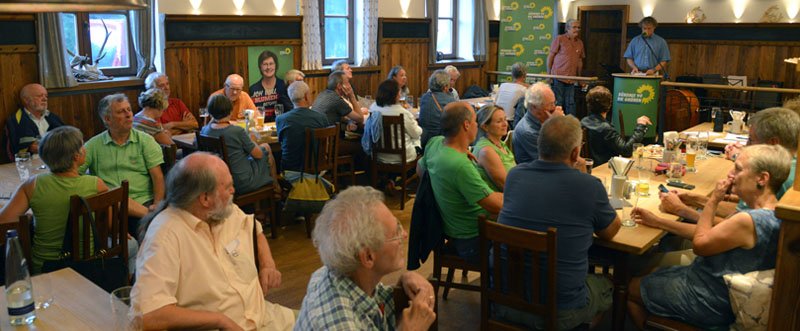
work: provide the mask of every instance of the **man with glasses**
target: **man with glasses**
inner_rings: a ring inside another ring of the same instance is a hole
[[[548,73],[552,75],[575,76],[580,76],[582,71],[583,61],[585,54],[583,42],[579,39],[579,35],[581,28],[581,23],[575,19],[571,19],[566,22],[566,32],[554,38],[550,48],[550,53],[547,60],[548,69]],[[573,80],[552,79],[552,88],[555,94],[557,104],[564,107],[566,114],[576,115],[575,106]]]
[[[525,94],[525,106],[528,110],[514,129],[512,143],[517,164],[525,163],[537,160],[539,155],[538,148],[538,139],[542,124],[546,120],[551,117],[558,116],[565,116],[561,106],[556,106],[556,99],[554,93],[548,85],[542,82],[539,82],[529,87]]]
[[[408,236],[402,225],[383,202],[383,193],[370,187],[352,186],[327,203],[317,219],[313,235],[313,240],[324,266],[313,273],[294,330],[427,330],[435,319],[433,287],[425,278],[414,272],[404,272],[396,286],[401,286],[410,299],[410,307],[398,312],[394,304],[392,287],[380,283],[383,277],[405,267],[404,242]]]
[[[212,95],[224,94],[233,104],[233,108],[231,112],[231,120],[236,120],[244,118],[244,110],[250,109],[255,111],[257,108],[247,92],[243,91],[244,85],[243,78],[237,74],[232,74],[227,76],[223,89],[218,90],[211,94]]]
[[[163,91],[166,95],[168,99],[168,108],[163,113],[159,120],[165,130],[169,130],[174,135],[190,132],[198,128],[198,124],[197,120],[185,104],[178,98],[171,97],[171,90],[168,75],[158,72],[152,72],[145,80],[145,89],[157,88]]]

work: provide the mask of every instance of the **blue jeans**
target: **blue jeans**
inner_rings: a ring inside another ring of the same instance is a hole
[[[560,81],[556,79],[554,79],[551,85],[553,91],[555,95],[556,100],[556,104],[562,106],[565,114],[570,115],[577,116],[576,113],[574,95],[574,86],[571,84],[567,84]]]
[[[449,253],[454,253],[463,259],[468,263],[476,267],[480,267],[480,241],[479,237],[462,239],[458,238],[448,238],[448,245],[445,246],[444,250]]]

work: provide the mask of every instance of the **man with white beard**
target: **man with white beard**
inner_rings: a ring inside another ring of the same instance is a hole
[[[264,300],[269,289],[280,286],[281,274],[277,269],[260,224],[232,203],[234,191],[232,178],[226,164],[219,158],[211,154],[198,152],[183,158],[170,172],[167,179],[167,196],[155,211],[142,220],[142,232],[146,232],[137,261],[137,280],[132,293],[132,306],[135,311],[143,313],[144,330],[185,329],[257,330],[291,330],[295,321],[294,313],[288,308]]]

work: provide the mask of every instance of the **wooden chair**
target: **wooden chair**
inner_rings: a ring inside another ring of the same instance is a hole
[[[403,114],[396,116],[382,116],[382,135],[377,143],[374,143],[372,147],[371,164],[371,185],[377,188],[378,174],[382,172],[392,174],[399,173],[401,178],[401,188],[400,209],[403,210],[407,196],[407,187],[410,182],[418,178],[416,172],[409,177],[408,172],[416,167],[419,156],[411,160],[406,160],[406,131],[404,125]],[[389,155],[396,155],[402,161],[398,164],[383,163],[378,160],[378,154]]]
[[[453,288],[471,291],[480,291],[480,286],[462,282],[452,282],[457,269],[462,270],[462,280],[465,280],[469,271],[479,272],[479,266],[472,265],[457,255],[445,251],[445,244],[444,239],[442,245],[434,250],[433,257],[434,261],[433,274],[433,278],[429,280],[432,284],[438,297],[438,287],[443,286],[444,288],[442,298],[446,301],[451,288]],[[448,270],[445,281],[442,281],[442,268],[447,268]]]
[[[7,238],[6,237],[7,231],[12,229],[17,230],[18,237],[24,254],[28,262],[29,273],[32,273],[32,264],[31,260],[32,244],[32,236],[33,226],[32,215],[28,214],[24,214],[19,217],[19,222],[12,222],[0,223],[0,245],[3,249],[2,254],[4,263],[5,251],[5,246]],[[0,268],[3,268],[3,273],[0,278],[5,279],[4,269],[5,265],[3,263]]]
[[[276,193],[273,184],[269,183],[254,191],[241,194],[237,192],[234,197],[234,203],[241,207],[253,205],[256,218],[260,220],[263,224],[268,216],[271,226],[271,237],[276,239],[278,235],[279,221],[277,217],[277,209],[274,197]],[[219,155],[222,159],[230,168],[230,164],[226,147],[224,137],[213,137],[196,132],[196,138],[198,150],[213,153]],[[273,178],[276,182],[279,178]],[[263,156],[268,158],[268,155]]]
[[[164,176],[170,171],[177,161],[177,145],[173,144],[168,145],[164,144],[160,144],[164,160],[164,163],[161,164],[161,168]]]
[[[582,126],[582,138],[580,156],[584,158],[591,158],[591,154],[589,140],[589,132],[587,128]]]
[[[664,317],[653,315],[649,315],[645,322],[645,330],[651,330],[674,331],[699,331],[702,329],[681,322]]]
[[[508,131],[504,141],[504,142],[513,155],[513,132],[514,130],[513,129]]]
[[[304,167],[304,173],[311,174],[319,174],[324,171],[330,175],[335,190],[337,186],[339,158],[339,129],[336,125],[331,127],[317,129],[307,128],[305,136]],[[304,216],[307,236],[310,239],[313,228],[312,223],[312,213],[308,213]]]
[[[481,271],[484,276],[481,279],[481,330],[522,330],[517,326],[493,319],[490,313],[492,303],[543,316],[546,322],[546,330],[556,330],[558,321],[556,297],[557,293],[556,272],[556,229],[551,227],[545,232],[539,232],[504,225],[489,221],[482,215],[478,220],[481,246]],[[531,264],[531,279],[523,279],[526,261]],[[491,246],[494,263],[494,268],[489,271],[489,250]],[[540,291],[546,287],[547,291],[544,302],[540,302]],[[494,280],[494,288],[490,288],[489,275],[490,271]],[[547,267],[543,287],[542,278],[542,267]],[[502,279],[506,279],[507,293],[500,284]],[[506,263],[503,263],[502,249],[506,250]],[[546,266],[542,265],[540,256],[546,256]],[[531,301],[526,297],[525,293],[531,293]],[[525,255],[533,256],[528,262]],[[526,292],[526,285],[530,287],[530,292]]]

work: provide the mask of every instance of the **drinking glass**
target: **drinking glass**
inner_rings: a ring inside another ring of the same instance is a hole
[[[627,182],[623,190],[623,199],[624,199],[622,211],[623,212],[621,225],[625,227],[635,227],[636,223],[631,215],[633,209],[636,208],[638,201],[637,187],[637,183],[633,182]]]
[[[653,161],[648,159],[643,159],[638,169],[638,188],[637,186],[638,195],[645,197],[650,196],[649,190],[650,188],[650,181],[653,175]]]
[[[678,183],[682,182],[683,170],[684,172],[683,166],[679,160],[673,160],[669,165],[667,169],[667,177],[668,177],[667,181],[669,182]]]
[[[131,286],[125,286],[116,289],[110,293],[110,299],[111,309],[114,317],[115,325],[115,330],[143,330],[142,318],[142,314],[134,309],[131,309]]]
[[[15,156],[15,161],[18,174],[21,182],[27,181],[30,176],[30,172],[32,165],[31,153],[24,151],[19,151]]]
[[[695,134],[688,134],[686,140],[686,163],[688,172],[696,172],[697,170],[695,166],[696,157],[698,153],[699,149],[699,144],[700,144],[698,136]]]
[[[31,279],[33,280],[33,291],[34,295],[35,309],[40,310],[46,309],[52,304],[53,300],[52,289],[51,284],[50,275],[46,273],[43,273]]]
[[[275,105],[274,109],[275,117],[282,115],[284,112],[284,108],[283,104],[279,104],[279,103]]]
[[[594,163],[593,159],[589,158],[586,158],[585,161],[586,166],[586,170],[587,174],[591,174]]]
[[[414,97],[411,95],[407,95],[405,100],[410,110],[414,108]]]
[[[706,160],[707,158],[708,144],[710,139],[710,135],[708,131],[702,131],[698,133],[698,142],[699,140],[697,158],[699,160]]]

